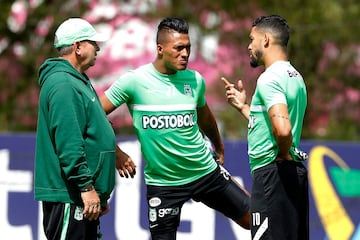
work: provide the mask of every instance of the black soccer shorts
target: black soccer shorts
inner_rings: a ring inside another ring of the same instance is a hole
[[[100,226],[99,219],[91,221],[84,218],[82,212],[84,208],[69,203],[47,202],[42,202],[43,210],[43,225],[45,234],[48,239],[55,239],[78,240],[96,240],[101,239]]]
[[[160,236],[165,233],[169,239],[169,232],[174,237],[180,222],[181,209],[184,203],[191,199],[201,202],[214,209],[222,213],[226,216],[234,220],[241,218],[249,209],[250,200],[248,195],[244,191],[232,178],[228,172],[223,167],[218,166],[213,172],[191,183],[179,186],[159,186],[147,185],[147,194],[149,217],[149,226],[153,239],[164,239],[153,235]]]
[[[308,188],[307,170],[301,162],[289,161],[283,161],[277,161],[255,170],[253,174],[253,181],[251,199],[251,234],[253,240],[309,240],[309,211]]]

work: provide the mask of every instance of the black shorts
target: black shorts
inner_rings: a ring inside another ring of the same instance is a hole
[[[147,185],[147,196],[149,211],[149,226],[151,234],[166,233],[170,233],[175,234],[180,222],[180,216],[182,207],[185,202],[191,199],[201,202],[214,209],[222,213],[226,216],[234,220],[240,219],[249,209],[250,200],[248,195],[243,190],[232,178],[228,172],[222,167],[218,167],[213,172],[191,183],[179,186],[159,186]]]
[[[62,239],[71,240],[94,240],[101,239],[100,226],[99,219],[92,221],[85,219],[82,214],[83,208],[69,203],[42,202],[43,212],[43,225],[45,234],[48,239],[58,240]]]
[[[307,171],[302,163],[293,161],[278,161],[255,170],[253,174],[253,181],[251,199],[251,234],[253,240],[305,240],[309,239],[309,213],[308,186]]]

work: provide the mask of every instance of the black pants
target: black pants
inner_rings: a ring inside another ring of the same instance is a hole
[[[309,211],[308,188],[307,170],[302,163],[293,161],[278,161],[255,170],[253,174],[253,182],[251,198],[251,234],[253,240],[309,240]]]
[[[43,225],[45,234],[48,240],[58,240],[62,239],[71,240],[96,240],[101,239],[101,233],[98,231],[100,226],[99,220],[89,221],[83,217],[82,210],[83,212],[83,208],[69,203],[42,202],[43,210]]]

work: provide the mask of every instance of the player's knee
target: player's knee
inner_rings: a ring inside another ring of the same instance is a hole
[[[250,230],[250,213],[248,210],[241,218],[236,221],[236,223],[245,229]]]

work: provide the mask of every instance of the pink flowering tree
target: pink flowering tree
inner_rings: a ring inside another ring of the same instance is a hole
[[[359,107],[360,101],[359,81],[360,49],[358,45],[360,35],[351,30],[353,25],[348,26],[350,19],[358,19],[360,13],[351,10],[356,4],[355,0],[348,1],[339,11],[336,0],[327,0],[326,11],[322,11],[325,5],[320,1],[305,3],[292,0],[282,3],[269,3],[264,0],[239,2],[235,0],[223,1],[173,1],[169,0],[143,1],[138,0],[122,1],[79,0],[71,1],[16,0],[12,2],[6,1],[2,4],[0,31],[0,131],[32,131],[36,130],[38,96],[37,71],[42,62],[47,58],[56,56],[53,46],[53,34],[56,28],[65,18],[81,16],[93,24],[97,30],[105,32],[112,37],[109,41],[101,45],[96,65],[89,69],[88,73],[99,96],[122,74],[128,70],[153,61],[155,57],[155,42],[156,26],[161,18],[169,16],[179,16],[189,20],[192,49],[189,67],[199,71],[205,78],[207,85],[207,101],[214,112],[225,137],[230,138],[246,138],[247,122],[225,102],[224,91],[220,78],[224,76],[234,82],[241,79],[244,83],[250,101],[256,84],[256,80],[263,68],[250,68],[247,48],[249,31],[253,19],[258,16],[275,12],[287,18],[292,29],[289,53],[291,61],[302,73],[307,84],[309,99],[303,134],[303,138],[359,139],[360,129],[357,123],[360,119]],[[109,116],[119,134],[133,134],[131,119],[126,106],[122,106]],[[296,12],[288,11],[296,8]]]

